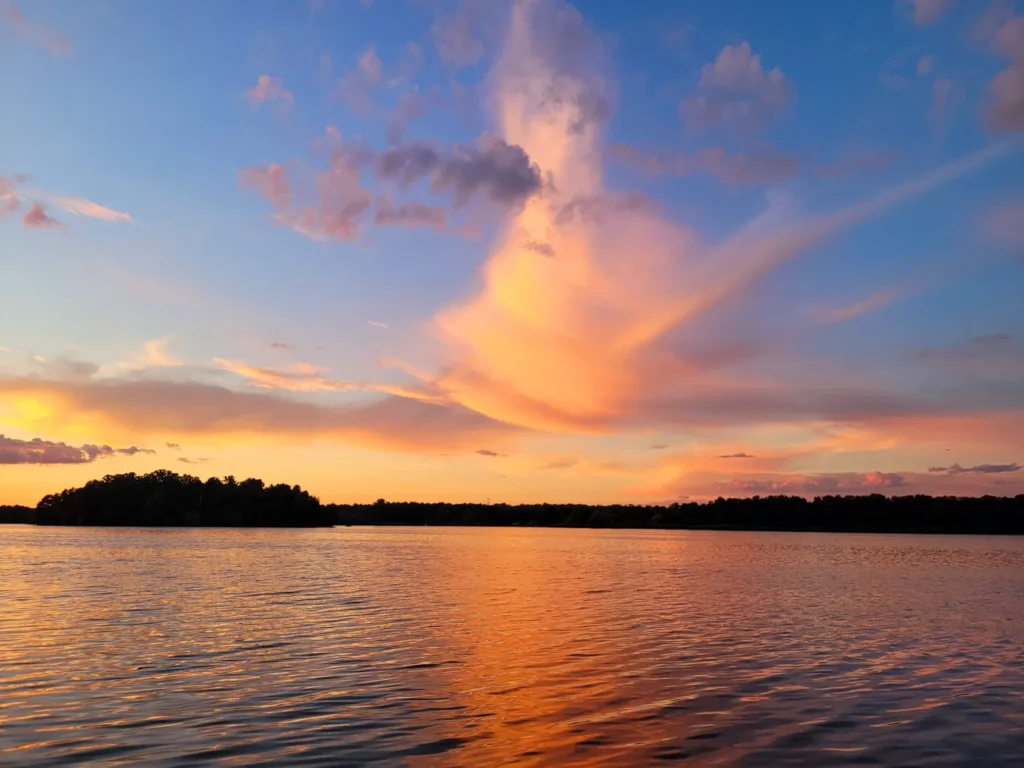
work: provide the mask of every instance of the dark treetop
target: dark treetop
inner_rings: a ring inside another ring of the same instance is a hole
[[[42,499],[36,507],[0,507],[0,523],[28,523],[56,525],[211,526],[305,527],[339,525],[419,525],[722,529],[800,531],[1024,534],[1024,495],[1005,497],[857,496],[821,496],[810,500],[794,496],[772,496],[665,505],[489,504],[457,504],[378,501],[374,504],[326,505],[297,486],[267,486],[259,479],[212,478],[205,480],[160,469],[147,475],[115,474]]]
[[[265,486],[262,480],[251,478],[238,483],[233,477],[211,478],[204,482],[197,477],[160,470],[144,475],[130,474],[112,475],[88,482],[85,486],[46,496],[20,521],[44,525],[207,526],[257,527],[307,527],[332,525],[332,518],[316,497],[296,486],[279,485]],[[11,516],[0,513],[0,520]]]

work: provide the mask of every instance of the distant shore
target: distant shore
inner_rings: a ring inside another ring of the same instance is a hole
[[[0,505],[0,523],[51,525],[194,527],[327,527],[335,525],[418,526],[469,526],[658,529],[1024,535],[1024,497],[934,497],[923,495],[887,497],[883,495],[798,497],[782,496],[718,499],[704,503],[689,502],[660,505],[502,504],[391,502],[380,499],[372,504],[325,504],[297,486],[266,485],[259,479],[210,478],[206,480],[162,470],[145,475],[114,475],[43,498],[36,507]]]

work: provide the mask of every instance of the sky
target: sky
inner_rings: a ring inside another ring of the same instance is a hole
[[[388,500],[659,504],[724,496],[853,494],[1024,494],[1024,8],[1002,0],[875,0],[853,3],[676,2],[364,0],[173,2],[161,0],[0,1],[0,503],[26,503],[104,475],[157,469],[298,484],[330,503]]]

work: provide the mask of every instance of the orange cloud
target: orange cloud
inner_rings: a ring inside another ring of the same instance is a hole
[[[678,354],[665,339],[694,338],[698,319],[724,303],[774,267],[834,233],[995,160],[1007,147],[991,148],[894,187],[858,205],[821,216],[798,216],[777,200],[765,214],[719,245],[707,246],[692,230],[665,220],[644,200],[609,195],[602,180],[600,120],[586,119],[584,106],[605,89],[582,53],[564,42],[580,38],[578,17],[537,2],[515,4],[508,42],[493,74],[495,111],[501,136],[508,144],[522,147],[547,180],[543,193],[530,197],[505,225],[482,272],[482,288],[476,295],[439,313],[434,323],[450,357],[430,386],[452,401],[497,420],[538,430],[585,433],[611,432],[645,423],[690,423],[707,419],[812,419],[893,413],[916,408],[908,399],[850,386],[847,382],[792,383],[730,379]],[[752,70],[756,82],[767,76],[757,67]],[[745,83],[745,70],[729,75]]]
[[[210,438],[220,440],[234,437],[257,438],[267,442],[318,439],[352,443],[372,448],[417,451],[453,448],[476,449],[480,444],[503,445],[516,435],[516,430],[459,407],[394,396],[350,406],[319,405],[270,394],[237,391],[209,384],[151,379],[91,378],[68,380],[34,377],[0,378],[0,400],[5,424],[27,430],[149,437],[162,441],[167,435]]]

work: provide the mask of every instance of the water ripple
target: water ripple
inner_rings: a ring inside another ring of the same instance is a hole
[[[464,529],[202,530],[72,529],[5,526],[0,533],[0,764],[224,764],[491,766],[687,764],[752,766],[1024,764],[1024,542],[1008,538],[747,533]]]

